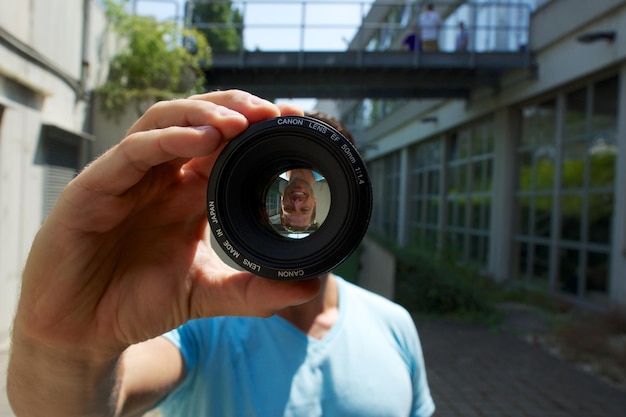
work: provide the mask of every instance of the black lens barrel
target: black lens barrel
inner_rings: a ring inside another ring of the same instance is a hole
[[[317,119],[303,116],[282,116],[254,124],[227,144],[218,157],[210,177],[207,192],[208,219],[212,233],[212,243],[216,252],[231,265],[266,278],[281,280],[301,280],[329,272],[345,260],[359,245],[368,227],[372,208],[372,193],[370,180],[364,163],[351,143],[333,127]],[[264,193],[278,174],[294,168],[308,168],[324,174],[330,188],[331,202],[328,215],[316,231],[303,239],[290,239],[270,231],[264,218]]]

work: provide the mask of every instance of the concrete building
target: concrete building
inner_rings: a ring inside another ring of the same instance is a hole
[[[536,70],[508,72],[502,76],[497,87],[474,89],[467,99],[430,100],[348,101],[339,102],[340,116],[354,126],[365,125],[359,136],[374,184],[375,202],[372,228],[400,245],[445,250],[461,261],[474,264],[498,282],[517,281],[547,290],[577,302],[601,308],[626,303],[626,163],[626,118],[622,117],[626,108],[626,1],[617,0],[553,0],[530,5],[528,38],[497,35],[492,44],[482,46],[470,23],[470,48],[500,48],[516,41],[515,47],[530,48]],[[468,5],[434,2],[444,17],[444,27],[456,27],[461,9]],[[403,33],[376,33],[369,44],[400,49]],[[408,19],[404,13],[415,13],[413,8],[400,5],[391,7],[383,20]],[[497,24],[520,25],[520,16],[503,14]],[[444,34],[439,35],[442,52],[449,51]],[[489,2],[475,2],[488,9]]]
[[[0,344],[3,350],[7,347],[9,327],[15,307],[21,274],[34,235],[54,203],[63,187],[91,157],[91,149],[94,136],[90,134],[91,90],[105,77],[108,66],[105,17],[100,2],[93,0],[34,0],[27,2],[2,2],[0,17],[0,213]]]

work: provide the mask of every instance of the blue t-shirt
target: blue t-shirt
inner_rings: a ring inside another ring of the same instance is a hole
[[[158,406],[164,416],[240,416],[253,417],[296,416],[427,417],[435,411],[427,381],[421,347],[413,321],[406,310],[384,298],[337,278],[339,294],[339,317],[322,340],[308,336],[277,314],[269,318],[227,317],[193,320],[164,336],[180,349],[186,366],[185,380]]]

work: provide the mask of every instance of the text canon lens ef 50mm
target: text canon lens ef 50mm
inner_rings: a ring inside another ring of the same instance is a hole
[[[323,274],[330,271],[346,259],[359,245],[368,227],[372,206],[372,193],[370,180],[365,166],[355,148],[337,129],[315,118],[296,116],[282,116],[254,124],[227,144],[218,157],[210,177],[207,196],[208,218],[212,233],[212,246],[225,262],[240,270],[246,270],[263,277],[280,280],[299,280]]]

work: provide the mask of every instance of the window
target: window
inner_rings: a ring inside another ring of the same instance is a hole
[[[372,222],[378,231],[386,237],[395,241],[398,236],[398,224],[400,189],[400,178],[401,174],[400,153],[394,153],[372,163],[369,168],[373,184],[372,183],[374,197],[373,206]]]
[[[43,125],[42,130],[40,149],[40,160],[44,167],[43,202],[43,219],[47,216],[52,209],[65,186],[75,177],[81,166],[81,137],[52,125]]]
[[[409,149],[409,196],[408,201],[409,231],[409,245],[423,248],[429,250],[435,250],[438,239],[439,222],[441,199],[441,184],[443,152],[442,140],[435,140],[416,145]]]
[[[446,210],[446,235],[445,246],[447,251],[457,256],[462,260],[474,262],[482,266],[487,265],[487,260],[489,241],[490,217],[492,198],[492,187],[494,138],[492,122],[487,120],[472,125],[456,133],[449,138],[449,149],[447,163],[447,183],[445,192]]]
[[[608,289],[609,258],[614,204],[614,181],[617,157],[616,136],[618,95],[618,77],[611,77],[565,93],[565,101],[562,148],[562,163],[560,178],[562,186],[560,198],[559,225],[557,287],[562,292],[596,301],[603,301],[606,297]]]
[[[520,143],[517,151],[519,168],[517,195],[517,233],[515,237],[517,259],[516,274],[529,281],[539,282],[566,294],[602,303],[607,297],[613,210],[614,206],[614,184],[617,156],[616,140],[618,97],[618,76],[613,76],[562,93],[562,117],[558,119],[557,98],[521,108],[522,128]],[[557,126],[557,120],[562,120],[562,126]]]
[[[517,222],[515,241],[517,263],[513,272],[517,276],[547,287],[549,276],[550,243],[554,184],[554,177],[556,150],[556,112],[557,104],[555,98],[526,107],[521,110],[521,130],[520,145],[517,150],[518,162],[518,186],[516,194]]]

